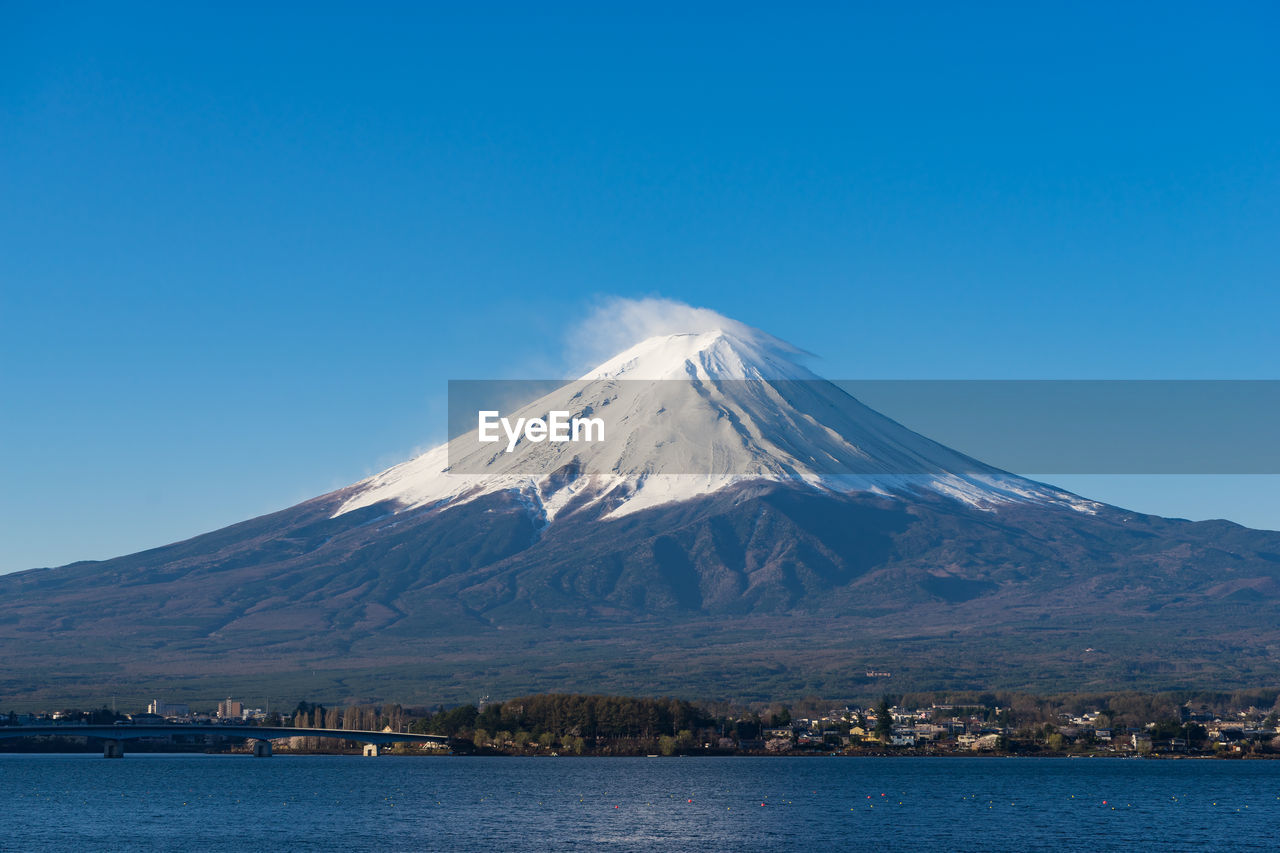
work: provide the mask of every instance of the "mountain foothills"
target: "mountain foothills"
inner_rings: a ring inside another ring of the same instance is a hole
[[[1127,512],[1002,472],[913,433],[809,372],[788,345],[755,330],[729,323],[725,328],[650,338],[515,413],[532,416],[555,410],[610,414],[606,439],[588,444],[519,441],[512,450],[459,438],[372,478],[276,513],[136,555],[0,576],[0,694],[14,703],[100,698],[110,694],[328,696],[335,701],[451,701],[552,690],[763,699],[811,694],[855,698],[891,690],[1008,689],[1036,691],[1247,687],[1280,683],[1280,534],[1219,521],[1194,523]]]

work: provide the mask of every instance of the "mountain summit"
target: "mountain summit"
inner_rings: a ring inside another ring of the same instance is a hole
[[[696,498],[747,482],[799,483],[822,491],[902,496],[932,491],[983,509],[1009,502],[1055,503],[1092,513],[1097,505],[1064,492],[992,468],[926,438],[877,413],[791,359],[794,351],[763,335],[748,337],[718,329],[707,332],[665,335],[644,340],[564,386],[521,407],[511,418],[545,417],[551,411],[608,415],[607,440],[585,445],[521,442],[510,454],[463,436],[351,487],[337,514],[389,501],[396,512],[454,505],[497,492],[513,492],[551,522],[569,506],[578,511],[604,506],[604,518],[615,518],[660,505]]]
[[[361,482],[272,514],[137,555],[0,576],[0,683],[14,701],[98,701],[106,693],[145,692],[180,699],[242,693],[276,700],[439,702],[553,689],[771,698],[809,694],[853,698],[890,689],[1009,689],[1224,688],[1280,681],[1280,535],[1223,522],[1194,523],[1135,514],[1003,472],[921,436],[867,407],[799,364],[799,351],[765,334],[729,323],[688,333],[651,336],[574,380],[527,397],[503,415],[525,423],[559,414],[601,421],[601,434],[582,442],[541,440],[531,431],[495,444],[479,440],[485,406],[463,412],[475,420],[448,443]]]

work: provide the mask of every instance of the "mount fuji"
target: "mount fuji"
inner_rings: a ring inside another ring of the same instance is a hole
[[[563,411],[608,417],[604,439],[586,443],[519,440],[511,450],[464,435],[358,483],[278,512],[137,555],[0,576],[0,692],[19,702],[85,699],[120,691],[197,698],[227,692],[284,699],[447,701],[536,690],[665,692],[712,697],[858,696],[888,689],[1007,688],[1038,690],[1249,686],[1280,681],[1280,534],[1222,522],[1188,522],[1128,512],[987,466],[876,413],[802,366],[800,351],[760,331],[728,324],[645,339],[576,379],[519,407],[512,419]]]

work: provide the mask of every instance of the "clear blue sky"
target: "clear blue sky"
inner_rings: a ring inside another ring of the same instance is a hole
[[[373,4],[286,4],[266,15],[253,4],[7,5],[0,36],[0,571],[129,553],[292,504],[399,461],[441,433],[446,379],[547,374],[563,363],[564,333],[603,295],[660,295],[719,310],[818,353],[820,374],[853,378],[1277,378],[1280,359],[1280,15],[1273,4],[1071,4],[842,5],[642,4],[624,13],[603,4],[466,4],[465,11]],[[1143,510],[1280,527],[1276,477],[1223,480],[1095,481],[1087,494]]]

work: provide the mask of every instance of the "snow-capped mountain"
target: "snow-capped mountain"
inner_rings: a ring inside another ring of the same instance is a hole
[[[931,491],[982,508],[1013,502],[1055,503],[1092,513],[1098,505],[1056,489],[1002,472],[928,439],[875,412],[792,359],[797,351],[757,331],[712,331],[664,335],[642,341],[573,381],[511,413],[511,419],[544,417],[553,410],[609,416],[605,441],[583,444],[520,441],[510,453],[467,434],[355,485],[335,514],[389,501],[400,511],[452,505],[497,492],[514,492],[552,521],[567,507],[579,510],[603,505],[605,518],[616,518],[656,506],[691,499],[747,482],[799,483],[823,491],[901,496]]]
[[[102,695],[179,690],[175,698],[245,692],[281,700],[448,702],[545,690],[673,693],[711,697],[858,696],[886,689],[1088,689],[1202,687],[1215,690],[1280,682],[1280,535],[1223,522],[1190,522],[1146,516],[1094,502],[991,468],[874,412],[802,366],[798,351],[763,333],[730,323],[647,338],[572,381],[503,415],[536,419],[560,411],[607,421],[603,437],[587,442],[481,442],[470,433],[364,481],[269,515],[140,554],[0,576],[0,688],[16,702],[99,701]],[[867,673],[893,671],[888,686]]]

